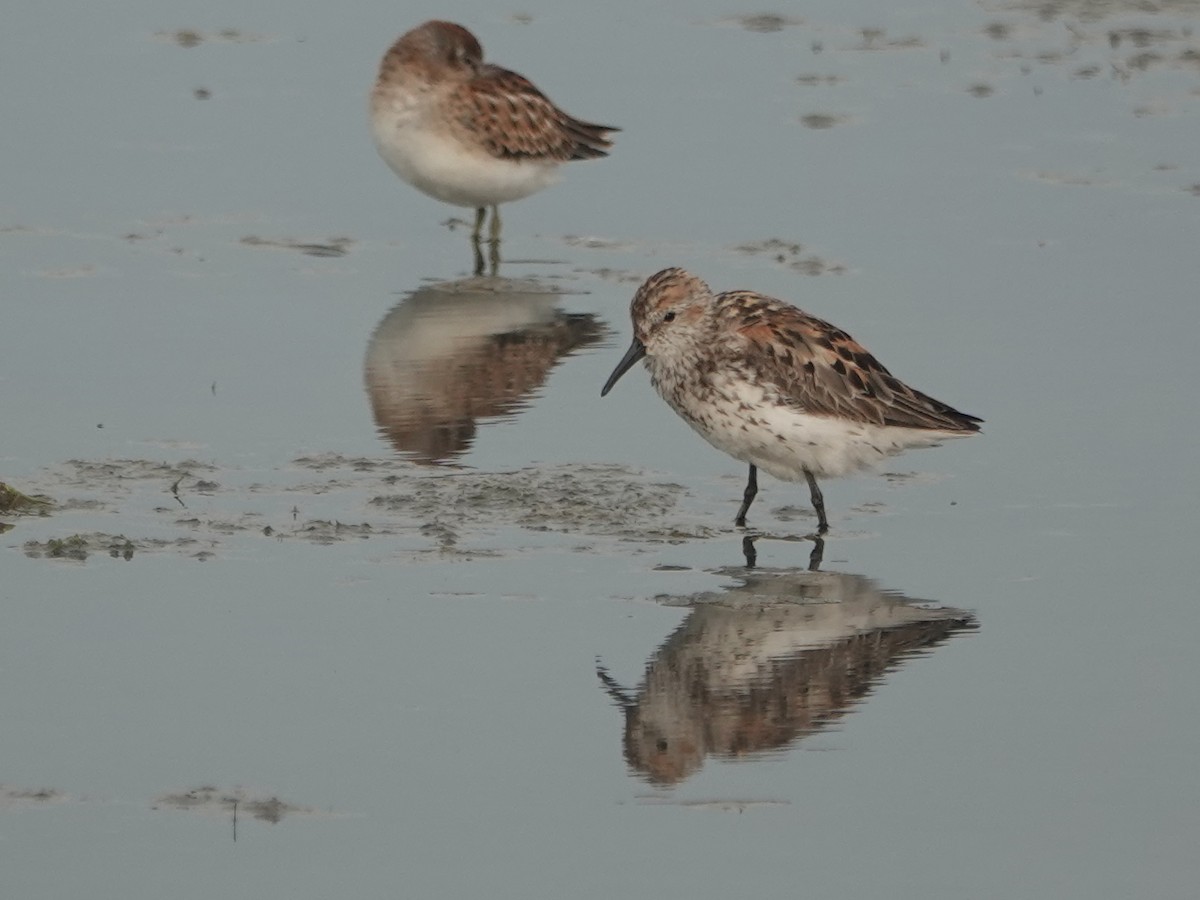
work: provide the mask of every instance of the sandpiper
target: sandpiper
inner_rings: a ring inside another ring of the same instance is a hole
[[[478,245],[488,206],[493,209],[489,237],[494,246],[500,236],[499,204],[524,198],[556,181],[556,169],[566,161],[604,157],[612,145],[608,135],[620,129],[579,121],[561,110],[522,75],[484,62],[481,44],[470,31],[457,24],[434,19],[400,36],[383,57],[371,96],[371,126],[379,154],[402,179],[428,195],[450,204],[477,209],[472,238]]]
[[[846,332],[785,302],[749,291],[729,291],[715,296],[707,284],[681,268],[668,268],[648,278],[632,300],[633,342],[601,390],[603,397],[629,368],[644,357],[654,386],[671,408],[712,445],[749,465],[749,478],[735,524],[741,528],[757,491],[757,467],[784,481],[807,480],[821,535],[829,529],[817,478],[850,474],[910,448],[934,446],[944,439],[974,434],[982,422],[902,383]]]

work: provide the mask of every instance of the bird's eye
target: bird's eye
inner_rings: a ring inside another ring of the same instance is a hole
[[[676,313],[673,311],[669,311],[663,315],[663,320],[666,324],[674,321],[676,317]]]

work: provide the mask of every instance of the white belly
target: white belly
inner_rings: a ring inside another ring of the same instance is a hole
[[[533,162],[499,159],[488,155],[486,151],[443,136],[414,122],[407,122],[393,115],[376,113],[372,117],[372,130],[378,152],[400,178],[430,196],[453,205],[476,208],[514,201],[533,194],[557,180],[555,162]]]
[[[662,395],[689,424],[713,446],[735,458],[757,466],[777,478],[787,481],[802,480],[805,469],[818,477],[837,477],[873,467],[884,459],[911,448],[936,446],[942,441],[963,434],[856,422],[835,417],[811,415],[791,406],[780,405],[761,391],[740,380],[736,385],[724,384],[725,396],[718,400],[684,393],[679,406],[667,392]],[[729,400],[731,388],[737,399]]]

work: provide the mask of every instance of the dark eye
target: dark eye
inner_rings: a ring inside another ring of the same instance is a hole
[[[673,311],[668,311],[663,317],[663,322],[669,323],[674,321],[676,317],[676,313]]]

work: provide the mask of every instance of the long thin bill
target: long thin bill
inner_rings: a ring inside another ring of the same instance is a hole
[[[635,337],[627,352],[617,365],[603,387],[601,393],[601,397],[605,397],[621,376],[646,355],[646,350],[640,341]]]

